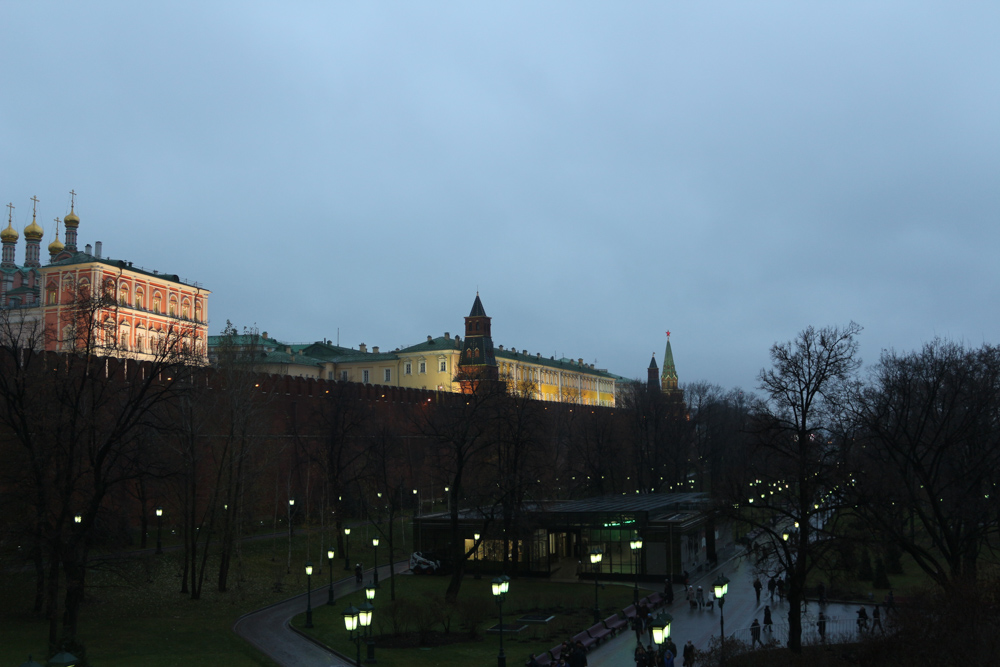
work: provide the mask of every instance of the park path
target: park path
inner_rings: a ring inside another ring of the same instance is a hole
[[[721,572],[730,580],[724,608],[726,637],[736,637],[749,642],[749,627],[755,618],[762,623],[764,606],[770,605],[775,626],[772,636],[783,643],[786,638],[788,603],[777,598],[770,600],[765,586],[758,605],[752,584],[753,574],[750,565],[736,558],[691,579],[691,583],[696,589],[700,584],[709,596],[711,584]],[[698,650],[707,649],[711,639],[720,634],[720,609],[691,609],[680,586],[675,586],[674,604],[653,612],[667,611],[674,617],[670,631],[680,653],[689,639]],[[625,630],[616,637],[593,649],[588,655],[588,664],[592,667],[626,667],[634,665],[633,657],[636,645],[635,632]],[[822,608],[828,619],[828,634],[831,639],[854,628],[855,612],[859,605],[831,602]],[[819,607],[817,603],[809,602],[803,619],[804,639],[815,632],[814,623]],[[648,633],[642,637],[644,646],[652,643]],[[871,604],[866,606],[870,616],[872,609]],[[766,641],[769,634],[765,632],[761,637]]]
[[[234,632],[283,667],[352,667],[354,660],[331,651],[290,628],[290,619],[306,610],[306,592],[296,596],[240,617],[233,626]],[[356,583],[355,576],[350,576],[334,582],[334,590],[336,598],[361,589],[365,585]],[[312,588],[312,599],[314,604],[324,604],[329,584]],[[379,581],[387,580],[389,576],[389,565],[378,567]],[[408,561],[404,561],[394,564],[396,574],[409,571]],[[362,581],[370,581],[372,570],[366,570]]]

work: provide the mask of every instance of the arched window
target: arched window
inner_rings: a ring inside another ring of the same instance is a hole
[[[181,315],[183,319],[190,319],[190,303],[188,299],[185,299],[182,303],[182,308]]]
[[[173,317],[177,317],[177,301],[176,297],[171,297],[169,304],[169,316]]]
[[[195,319],[200,322],[202,319],[202,305],[199,299],[195,304]]]
[[[152,310],[157,313],[162,313],[162,299],[161,295],[158,291],[153,293]]]
[[[140,309],[144,308],[144,300],[143,302],[144,293],[142,289],[137,287],[135,293],[135,308]]]
[[[127,284],[121,284],[119,288],[119,304],[124,306],[128,306],[130,302],[129,295],[129,288]]]
[[[49,284],[46,290],[46,305],[53,305],[57,304],[58,298],[58,292],[56,284],[54,282]]]

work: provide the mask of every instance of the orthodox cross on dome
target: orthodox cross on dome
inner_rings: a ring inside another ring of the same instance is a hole
[[[35,217],[37,204],[39,201],[37,197],[38,196],[34,196],[30,199],[34,202],[33,205],[33,218]]]
[[[56,224],[56,238],[58,241],[59,233],[59,225],[61,221],[62,220],[58,217],[57,216],[54,220]]]
[[[12,211],[13,211],[15,207],[12,203],[8,203],[7,208],[8,206],[9,212],[9,224],[11,223],[12,219]]]
[[[71,190],[70,192],[71,196],[71,210],[74,208],[75,204],[75,194],[76,196],[75,190]]]

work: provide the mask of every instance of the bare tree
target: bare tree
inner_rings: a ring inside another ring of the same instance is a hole
[[[856,448],[853,462],[858,483],[854,488],[859,513],[876,534],[886,537],[912,556],[917,565],[942,587],[949,587],[962,580],[976,581],[979,561],[998,532],[1000,455],[1000,349],[989,344],[973,349],[938,339],[907,355],[886,350],[855,399],[864,447]]]
[[[862,329],[853,322],[846,327],[806,328],[792,341],[771,346],[772,368],[762,370],[758,378],[765,398],[756,405],[751,444],[737,466],[732,467],[719,490],[723,509],[755,529],[757,565],[787,579],[789,607],[789,649],[801,652],[801,608],[807,577],[831,545],[835,522],[841,515],[837,510],[844,506],[842,487],[849,481],[842,462],[844,442],[835,430],[844,409],[844,393],[860,365],[856,338]]]

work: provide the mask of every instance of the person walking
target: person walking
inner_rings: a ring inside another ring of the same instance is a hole
[[[696,598],[699,609],[703,608],[705,604],[704,593],[702,586],[698,585],[696,592]]]
[[[750,628],[752,641],[751,646],[753,648],[755,644],[761,644],[761,647],[763,647],[761,640],[761,628],[759,623],[757,619],[755,618],[752,623]]]
[[[773,632],[772,621],[772,613],[768,605],[765,605],[763,616],[763,622],[764,630],[769,632]]]
[[[668,637],[664,645],[665,648],[670,651],[671,654],[676,657],[678,654],[677,648],[675,643],[673,642],[671,637]]]
[[[360,563],[357,563],[355,569],[355,573],[356,583],[361,584],[363,576],[363,571],[362,567]]]
[[[868,627],[868,617],[867,612],[864,606],[861,606],[856,613],[858,617],[857,621],[857,625],[859,633],[866,631]]]
[[[668,649],[664,653],[663,661],[662,663],[663,667],[674,667],[675,664],[674,659],[674,653]]]
[[[683,663],[684,667],[693,667],[695,664],[695,654],[696,650],[690,638],[686,643],[683,650]]]
[[[821,611],[818,616],[817,627],[820,638],[821,643],[825,643],[826,628],[827,620],[825,614]]]
[[[637,644],[642,647],[642,640],[641,638],[644,630],[643,625],[643,620],[638,613],[631,620],[632,628],[635,633]]]
[[[753,587],[755,590],[756,598],[756,602],[759,606],[762,587],[762,585],[760,581],[759,577],[755,577],[753,583]]]
[[[880,609],[878,604],[876,604],[873,609],[872,616],[873,623],[872,624],[872,632],[877,628],[880,632],[884,633],[883,627],[881,623],[881,616]]]
[[[773,576],[769,578],[767,586],[769,594],[770,599],[773,601],[776,585],[776,581]]]
[[[784,581],[784,577],[777,579],[776,585],[779,601],[783,600],[785,584]]]

